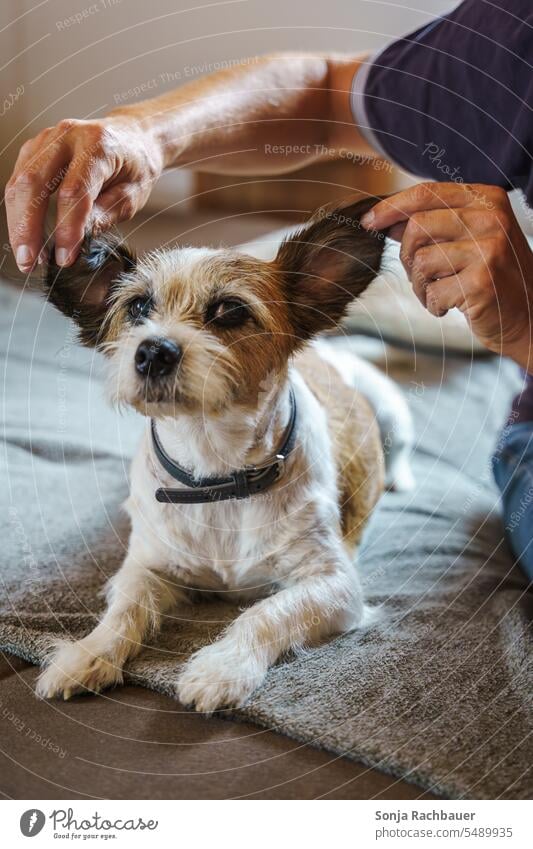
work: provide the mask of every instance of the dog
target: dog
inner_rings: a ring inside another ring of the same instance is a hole
[[[409,453],[412,436],[408,411],[400,392],[377,370],[315,337],[338,326],[352,300],[359,297],[380,271],[385,235],[362,229],[359,218],[377,201],[369,199],[323,209],[282,243],[274,261],[266,262],[229,249],[183,248],[153,251],[137,260],[116,235],[88,238],[75,265],[59,269],[52,261],[44,274],[48,300],[77,323],[81,343],[100,349],[108,358],[110,395],[115,403],[130,405],[150,419],[131,469],[131,491],[125,506],[132,522],[127,557],[108,585],[108,609],[95,629],[80,641],[56,643],[38,680],[37,695],[48,698],[100,691],[122,681],[124,664],[139,653],[147,637],[157,632],[165,616],[200,592],[246,605],[218,640],[194,653],[176,678],[176,693],[182,703],[204,713],[241,706],[264,679],[269,668],[289,652],[366,625],[373,618],[364,601],[355,558],[363,530],[384,489],[386,472],[389,486],[410,487]],[[356,386],[374,394],[374,410]],[[388,470],[383,447],[385,431],[389,437]]]

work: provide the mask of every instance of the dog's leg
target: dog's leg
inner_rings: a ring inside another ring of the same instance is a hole
[[[328,559],[327,554],[321,553],[312,566],[304,565],[295,570],[277,593],[252,605],[235,620],[218,641],[201,649],[189,660],[178,680],[177,689],[178,695],[183,704],[195,706],[198,711],[211,712],[225,706],[240,706],[264,679],[268,669],[283,654],[292,649],[314,643],[330,634],[345,632],[361,624],[364,612],[363,599],[355,567],[342,552],[336,552]]]
[[[139,548],[130,545],[130,549],[122,567],[108,584],[108,607],[101,621],[90,634],[77,642],[61,641],[57,642],[45,668],[39,677],[36,690],[38,695],[45,698],[60,696],[66,699],[78,692],[97,692],[122,681],[123,664],[139,652],[146,636],[158,630],[161,615],[177,601],[179,593],[138,557]]]

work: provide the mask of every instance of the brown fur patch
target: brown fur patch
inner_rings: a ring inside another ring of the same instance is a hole
[[[229,350],[239,373],[239,402],[245,404],[254,405],[268,375],[284,373],[293,347],[293,328],[289,321],[287,305],[284,299],[282,280],[277,270],[260,260],[229,250],[200,258],[181,272],[178,266],[174,274],[168,273],[164,283],[156,288],[154,318],[169,326],[174,322],[186,321],[216,338]],[[215,322],[205,321],[209,306],[219,301],[233,298],[241,299],[248,307],[252,316],[243,325],[230,328],[219,327]]]
[[[378,425],[370,405],[362,395],[345,384],[337,370],[321,358],[315,350],[308,348],[295,358],[296,367],[327,414],[328,426],[338,478],[339,500],[342,513],[342,531],[345,544],[351,551],[358,543],[365,525],[384,488],[384,459]]]

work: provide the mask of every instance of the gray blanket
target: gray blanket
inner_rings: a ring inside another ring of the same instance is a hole
[[[403,384],[416,421],[417,445],[414,463],[418,489],[409,495],[386,494],[366,533],[360,566],[368,600],[386,605],[386,620],[367,633],[347,635],[277,665],[244,709],[232,714],[365,763],[452,798],[523,798],[531,795],[531,727],[532,711],[530,639],[531,595],[505,544],[489,460],[517,380],[514,366],[494,360],[448,360],[400,354],[392,370]],[[120,507],[127,493],[128,463],[143,422],[134,415],[119,416],[106,405],[102,389],[101,359],[75,345],[70,325],[37,298],[2,285],[0,289],[1,355],[4,388],[2,470],[0,647],[38,664],[52,635],[79,637],[93,628],[103,607],[101,587],[123,558],[129,528]],[[128,680],[173,695],[178,669],[191,651],[213,638],[236,611],[227,605],[200,605],[164,631],[127,669]]]

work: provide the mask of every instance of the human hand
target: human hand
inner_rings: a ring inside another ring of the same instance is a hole
[[[36,262],[44,259],[43,233],[45,218],[50,196],[57,191],[57,217],[54,237],[56,263],[62,266],[71,265],[76,258],[86,230],[100,231],[119,221],[130,219],[145,204],[155,181],[162,171],[162,156],[157,143],[134,119],[121,116],[87,121],[66,119],[53,127],[45,129],[22,146],[13,173],[6,186],[5,199],[10,240],[19,269],[24,272],[30,271]]]
[[[440,317],[455,306],[464,314],[474,334],[488,349],[510,357],[528,370],[533,370],[533,337],[532,324],[533,302],[533,254],[513,212],[506,192],[499,187],[456,183],[422,183],[379,202],[360,222],[368,229],[388,230],[387,236],[401,242],[400,257],[419,300],[433,314]]]

